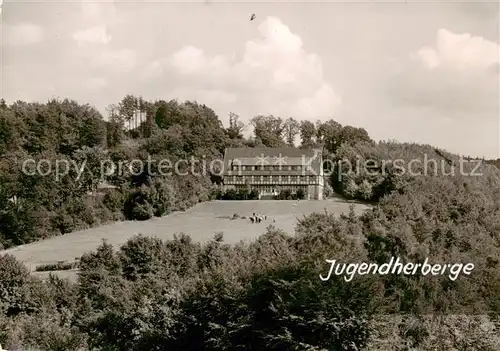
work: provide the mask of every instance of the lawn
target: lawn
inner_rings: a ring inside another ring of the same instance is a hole
[[[104,239],[115,247],[119,247],[136,234],[156,236],[164,240],[171,239],[175,233],[183,232],[191,236],[196,241],[203,242],[211,239],[218,232],[224,232],[224,241],[228,243],[236,243],[242,240],[251,240],[264,233],[267,226],[271,224],[289,233],[293,233],[298,219],[308,213],[328,211],[338,214],[349,212],[349,203],[341,199],[320,201],[316,200],[288,201],[261,200],[249,201],[214,201],[201,203],[184,212],[177,212],[164,217],[140,222],[131,221],[119,222],[104,226],[75,232],[7,250],[0,252],[13,254],[18,260],[25,262],[33,271],[39,265],[56,263],[60,261],[73,261],[84,253],[96,249]],[[246,217],[250,216],[254,213],[266,215],[268,219],[253,225],[248,218],[229,219],[235,214]],[[355,204],[355,211],[359,213],[367,209],[369,205]],[[74,271],[59,271],[60,276],[74,276]],[[49,272],[33,272],[39,276],[47,276]]]

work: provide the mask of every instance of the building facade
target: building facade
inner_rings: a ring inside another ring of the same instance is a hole
[[[285,147],[283,148],[229,148],[225,150],[224,160],[223,181],[225,189],[249,188],[258,192],[261,196],[277,195],[282,191],[287,189],[294,193],[301,189],[304,193],[306,199],[312,199],[323,200],[323,193],[324,181],[322,155],[320,150],[302,149]]]

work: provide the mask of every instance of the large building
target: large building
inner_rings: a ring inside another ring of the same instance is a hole
[[[322,155],[320,150],[311,150],[286,147],[282,148],[229,148],[225,150],[224,161],[223,181],[225,189],[248,187],[259,192],[260,196],[276,195],[286,189],[296,193],[301,188],[307,199],[323,200],[323,191],[324,181]]]

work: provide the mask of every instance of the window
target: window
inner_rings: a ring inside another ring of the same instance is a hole
[[[242,166],[242,170],[245,170],[246,168],[246,166]]]

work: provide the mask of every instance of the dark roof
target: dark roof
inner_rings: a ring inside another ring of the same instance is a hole
[[[312,158],[307,156],[297,157],[288,157],[283,155],[279,156],[269,156],[263,153],[262,152],[259,156],[250,158],[246,157],[244,158],[236,158],[232,159],[234,165],[255,166],[266,164],[270,165],[277,161],[281,159],[282,165],[290,165],[288,166],[296,165],[296,166],[304,164],[304,160],[311,159]]]
[[[233,163],[241,165],[262,165],[262,158],[266,156],[268,164],[270,165],[274,164],[278,159],[282,159],[282,165],[296,165],[309,164],[317,173],[321,168],[321,150],[317,149],[303,149],[287,147],[283,147],[281,148],[228,148],[225,150],[224,161],[224,173],[227,174],[231,169],[231,164]]]
[[[303,149],[288,147],[283,147],[279,148],[227,148],[224,155],[231,159],[240,158],[255,158],[260,156],[263,154],[270,157],[279,156],[287,157],[300,158],[303,156],[310,157],[314,156],[314,149]]]

